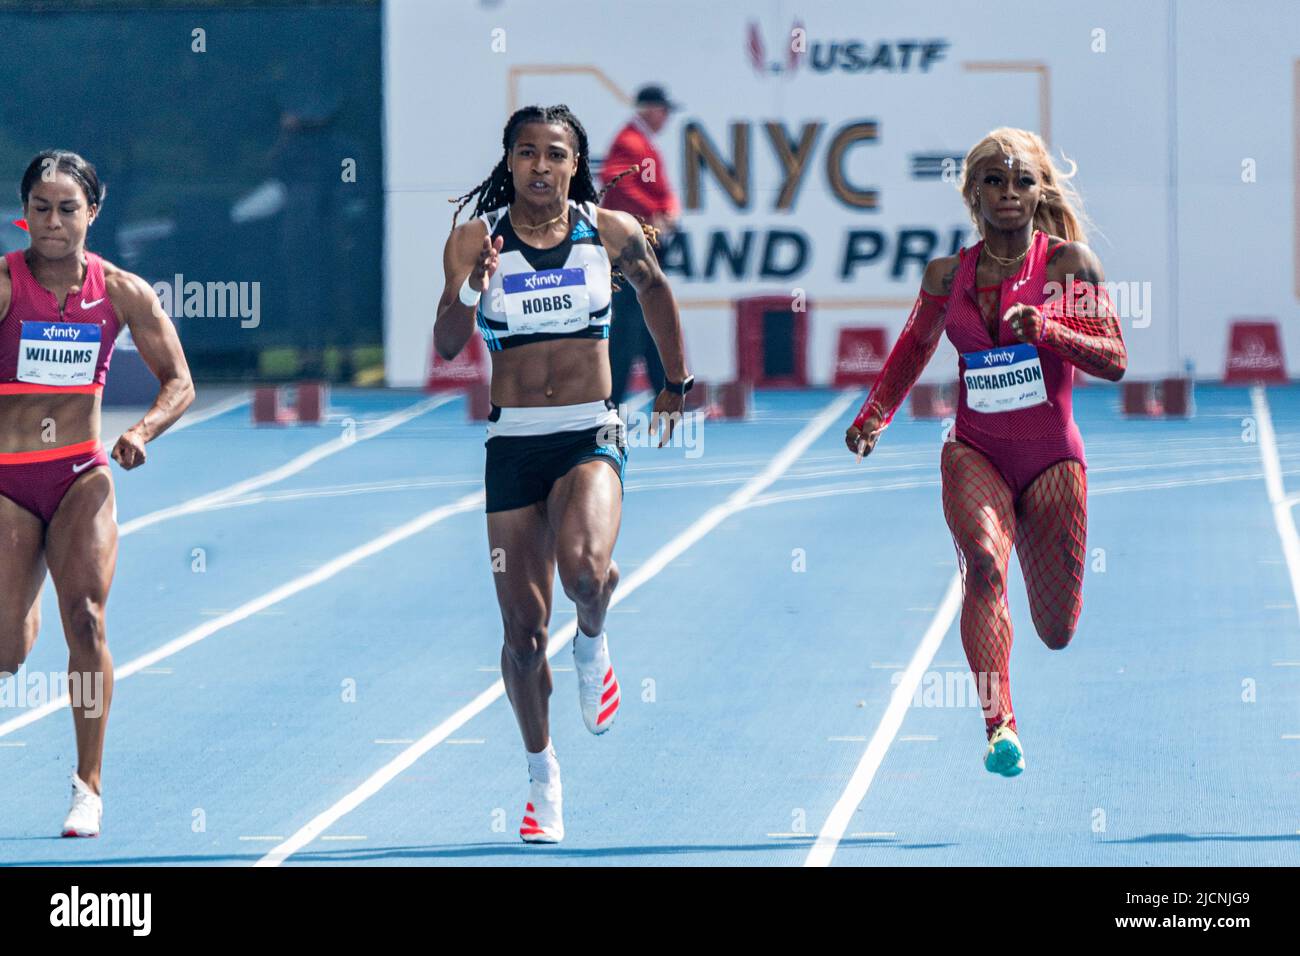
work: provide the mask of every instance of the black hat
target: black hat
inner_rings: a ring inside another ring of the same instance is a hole
[[[680,104],[669,100],[665,90],[662,86],[653,84],[644,86],[636,94],[635,103],[636,107],[649,106],[663,106],[671,110],[677,110],[681,108]]]

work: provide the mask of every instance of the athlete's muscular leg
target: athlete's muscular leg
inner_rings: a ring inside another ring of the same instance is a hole
[[[487,514],[488,538],[492,556],[493,575],[504,628],[504,645],[501,658],[503,680],[528,752],[541,753],[549,739],[548,701],[552,690],[552,676],[546,655],[555,565],[553,536],[542,508],[536,503],[521,508]]]
[[[619,580],[619,571],[611,556],[621,523],[621,487],[618,475],[609,464],[599,460],[589,460],[576,466],[555,482],[547,501],[547,516],[555,535],[559,575],[566,595],[576,604],[579,628],[583,633],[593,637],[601,633],[610,600]]]
[[[1036,478],[1023,492],[1017,505],[1016,548],[1027,587],[1032,619],[1039,637],[1050,649],[1062,649],[1070,643],[1081,611],[1084,565],[1086,558],[1086,472],[1080,461],[1068,460],[1053,465]]]
[[[1000,474],[982,453],[956,440],[944,443],[941,459],[943,511],[956,546],[963,575],[963,600],[960,619],[961,639],[984,709],[987,731],[1012,714],[1008,668],[1012,639],[1012,628],[1007,599],[1007,572],[1010,552],[1015,533],[1015,516],[1011,492]]]
[[[118,531],[114,515],[114,491],[107,467],[96,467],[83,474],[70,488],[52,517],[46,532],[46,557],[57,594],[69,655],[70,691],[79,694],[72,707],[77,743],[79,777],[96,793],[100,792],[100,778],[105,735],[113,688],[113,664],[107,643],[105,609],[116,563]]]
[[[36,639],[40,621],[40,595],[46,572],[44,556],[44,528],[41,520],[9,499],[0,495],[0,546],[3,550],[3,557],[0,561],[0,674],[14,674],[26,659]]]

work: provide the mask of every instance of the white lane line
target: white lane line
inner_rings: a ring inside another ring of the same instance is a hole
[[[776,481],[825,430],[842,415],[859,395],[857,389],[840,394],[816,416],[756,475],[721,504],[710,509],[621,582],[611,601],[611,607],[627,598],[728,517],[742,510],[766,487]],[[293,836],[264,856],[255,866],[276,866],[310,843],[333,824],[373,796],[427,753],[504,695],[504,684],[499,678],[474,698],[432,729],[417,742],[376,771],[358,787],[304,825]],[[547,650],[548,660],[565,647],[576,633],[576,617],[554,633]]]
[[[486,743],[485,739],[455,739],[449,738],[443,742],[448,745],[481,745]]]
[[[824,867],[829,865],[837,847],[855,811],[864,798],[891,743],[900,728],[915,691],[958,613],[962,597],[962,578],[958,574],[953,576],[937,611],[900,680],[892,692],[889,705],[840,798],[834,805],[804,863],[808,867]]]
[[[224,414],[236,408],[249,404],[251,398],[249,392],[243,392],[216,403],[198,412],[183,415],[181,419],[171,426],[166,433],[170,434],[201,423]]]
[[[26,742],[20,741],[0,741],[0,747],[5,747],[20,748],[26,746]]]
[[[1284,556],[1286,560],[1298,613],[1300,613],[1300,538],[1286,498],[1274,429],[1264,387],[1256,384],[1250,391],[1254,414],[1257,424],[1257,435],[1267,491]]]
[[[119,527],[119,536],[124,536],[169,519],[202,511],[299,473],[320,461],[359,443],[381,435],[416,417],[458,398],[460,393],[444,393],[421,401],[373,422],[359,424],[354,434],[344,434],[314,447],[281,466],[175,505],[160,509],[122,523]]]
[[[162,661],[199,642],[269,607],[332,578],[348,568],[452,516],[482,507],[485,495],[480,491],[449,504],[437,507],[323,564],[315,570],[292,580],[222,615],[191,630],[122,666],[115,668],[114,679],[119,682]],[[63,695],[0,724],[0,737],[6,736],[68,706],[70,699],[68,695]]]
[[[325,835],[321,838],[327,841],[362,841],[367,839],[367,837],[363,835]]]

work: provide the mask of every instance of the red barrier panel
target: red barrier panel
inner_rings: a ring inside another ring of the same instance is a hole
[[[1161,404],[1164,414],[1169,417],[1190,417],[1194,412],[1193,381],[1187,378],[1167,378],[1161,382]]]
[[[811,304],[804,301],[802,311],[795,311],[791,296],[759,296],[736,301],[737,378],[760,387],[779,388],[800,388],[808,386],[807,365],[808,317]],[[791,359],[789,368],[773,371],[777,358],[765,356],[765,343],[770,319],[782,320],[791,329],[788,344]]]
[[[1121,385],[1122,403],[1122,411],[1125,416],[1146,417],[1156,417],[1162,414],[1162,407],[1155,397],[1153,383],[1137,381],[1123,381]]]
[[[438,356],[435,349],[431,351],[428,374],[425,387],[425,391],[440,391],[466,388],[475,383],[488,381],[490,375],[486,349],[478,332],[474,331],[466,345],[450,363]]]
[[[887,358],[886,331],[885,327],[842,327],[838,334],[837,356],[833,382],[834,387],[868,386],[874,383]]]
[[[1235,321],[1231,323],[1229,348],[1224,383],[1250,383],[1259,382],[1285,384],[1288,380],[1282,353],[1278,323],[1271,321]]]

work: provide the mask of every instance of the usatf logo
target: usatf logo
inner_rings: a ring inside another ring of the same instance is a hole
[[[858,39],[810,39],[801,23],[796,21],[777,49],[784,48],[784,57],[768,58],[761,29],[757,21],[749,21],[747,51],[752,66],[758,75],[792,75],[805,59],[813,72],[883,73],[929,72],[932,65],[942,60],[952,43],[943,38],[870,41]]]
[[[807,39],[802,24],[795,20],[788,35],[787,42],[781,44],[788,49],[783,63],[779,60],[767,61],[763,38],[759,25],[755,20],[750,22],[748,32],[747,51],[754,70],[761,76],[768,74],[777,75],[794,73],[802,60],[806,46],[799,41]]]

